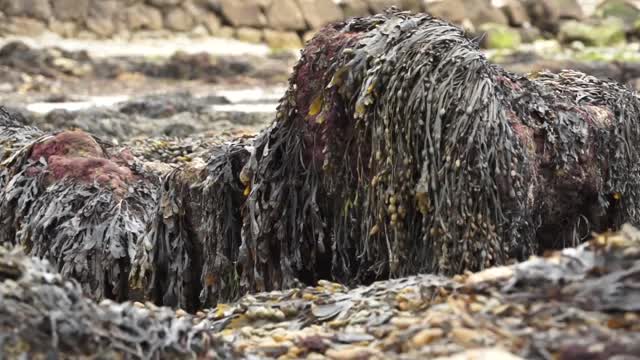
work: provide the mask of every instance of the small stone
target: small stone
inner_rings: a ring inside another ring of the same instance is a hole
[[[295,0],[273,0],[267,8],[265,13],[270,28],[277,30],[305,30],[307,27],[305,20],[302,13]]]
[[[169,10],[166,15],[164,23],[167,28],[171,30],[178,31],[187,31],[192,29],[194,25],[194,20],[192,16],[184,9],[180,7],[176,7]]]
[[[85,21],[88,14],[89,6],[89,0],[54,0],[50,2],[53,6],[53,11],[57,19],[64,21],[73,20],[81,22]]]
[[[418,348],[427,345],[443,336],[443,331],[438,328],[431,328],[422,330],[415,335],[413,337],[411,341],[413,346]]]
[[[177,309],[175,312],[177,318],[180,318],[185,316],[189,314],[184,310],[182,309]]]
[[[222,14],[233,27],[253,27],[262,28],[268,23],[262,11],[257,3],[250,1],[228,0],[219,0],[219,4]]]
[[[374,349],[368,347],[358,346],[351,346],[338,349],[328,349],[325,354],[328,358],[336,360],[345,360],[366,359],[370,357],[375,354]]]

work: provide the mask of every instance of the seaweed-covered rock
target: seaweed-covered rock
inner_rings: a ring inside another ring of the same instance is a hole
[[[379,278],[423,272],[452,274],[468,269],[476,270],[551,248],[578,244],[590,231],[619,226],[624,221],[639,222],[638,150],[631,145],[639,141],[640,130],[635,124],[640,107],[637,95],[623,86],[570,71],[523,76],[512,74],[487,62],[474,43],[466,39],[460,29],[426,15],[392,12],[335,24],[325,28],[305,47],[271,130],[257,141],[249,167],[251,191],[245,203],[241,257],[243,261],[242,282],[250,292],[290,287],[296,280],[311,281],[316,277],[329,277],[345,283],[360,283]]]
[[[123,300],[128,298],[128,277],[131,260],[135,254],[139,238],[144,232],[153,205],[157,181],[141,172],[139,163],[126,151],[112,147],[81,131],[64,131],[52,134],[45,134],[36,129],[25,126],[5,112],[0,112],[0,143],[5,149],[0,175],[0,213],[2,213],[0,243],[23,246],[30,255],[49,259],[64,276],[80,281],[85,290],[97,299],[112,298]]]

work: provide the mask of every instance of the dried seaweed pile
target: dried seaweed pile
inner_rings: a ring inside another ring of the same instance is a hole
[[[449,278],[432,275],[423,275],[379,282],[350,290],[336,283],[320,282],[318,286],[244,296],[237,302],[198,312],[195,316],[146,303],[116,303],[104,301],[98,305],[83,294],[79,285],[60,276],[46,263],[0,247],[0,351],[10,357],[22,354],[70,357],[84,355],[105,358],[133,357],[138,358],[246,358],[383,359],[432,358],[455,355],[462,358],[520,359],[584,359],[633,358],[640,353],[640,232],[626,225],[621,232],[599,235],[586,244],[512,266],[499,267]]]

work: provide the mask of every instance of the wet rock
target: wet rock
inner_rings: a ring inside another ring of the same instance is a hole
[[[219,0],[221,12],[225,19],[234,27],[251,27],[262,28],[267,24],[267,20],[259,6],[255,2],[251,1],[225,0]]]
[[[339,4],[343,12],[345,18],[348,18],[358,16],[366,16],[370,15],[370,11],[369,6],[366,0],[342,0]]]
[[[266,15],[269,26],[271,29],[280,30],[305,30],[307,26],[305,20],[296,0],[273,0],[266,9]]]
[[[342,20],[343,16],[341,9],[331,0],[297,0],[299,6],[306,21],[310,28],[314,29],[318,29],[331,22]]]
[[[293,32],[278,31],[267,29],[263,30],[263,39],[270,47],[278,49],[295,48],[302,48],[302,43],[297,33]]]
[[[57,19],[63,21],[77,21],[81,23],[85,21],[88,13],[89,7],[89,0],[56,0],[51,2],[53,9],[53,11]]]
[[[169,9],[165,16],[164,24],[168,29],[176,31],[188,31],[192,29],[194,25],[194,19],[188,11],[181,7],[176,7]]]
[[[480,32],[484,33],[485,37],[483,39],[483,46],[489,49],[516,49],[521,43],[522,39],[519,31],[504,25],[489,23],[485,23],[478,28]]]
[[[163,28],[163,19],[160,10],[143,4],[135,4],[125,10],[123,14],[125,23],[128,30],[134,31],[137,30],[159,30]]]
[[[560,40],[565,43],[569,43],[573,41],[579,41],[588,46],[613,46],[623,44],[627,41],[623,21],[612,17],[592,22],[581,22],[570,20],[561,23],[558,36]]]

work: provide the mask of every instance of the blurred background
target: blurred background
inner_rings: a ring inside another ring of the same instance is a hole
[[[322,25],[351,17],[374,14],[392,6],[411,11],[426,11],[464,27],[469,36],[476,39],[489,58],[516,72],[574,68],[596,76],[610,78],[640,88],[640,1],[623,0],[210,0],[0,0],[0,104],[23,116],[25,120],[46,130],[78,127],[117,143],[137,141],[150,137],[182,138],[216,136],[236,136],[257,131],[271,120],[302,46]]]

